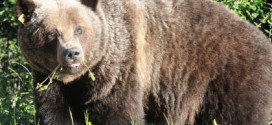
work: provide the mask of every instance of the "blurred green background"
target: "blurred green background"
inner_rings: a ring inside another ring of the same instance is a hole
[[[32,83],[31,85],[32,78],[30,70],[17,45],[16,40],[17,29],[19,24],[17,19],[15,16],[15,10],[14,8],[15,0],[5,0],[2,2],[0,2],[0,63],[0,125],[29,125],[34,124],[34,117],[35,111],[33,102],[32,89]],[[260,29],[271,39],[272,35],[271,29],[272,23],[272,5],[270,0],[216,0],[221,2],[234,11],[244,19],[249,21]]]

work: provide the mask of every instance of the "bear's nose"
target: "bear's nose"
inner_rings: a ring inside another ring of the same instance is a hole
[[[75,62],[80,61],[81,57],[81,54],[82,56],[80,49],[78,47],[74,47],[72,48],[64,49],[62,52],[62,58],[65,60],[63,61],[67,63],[71,63]]]

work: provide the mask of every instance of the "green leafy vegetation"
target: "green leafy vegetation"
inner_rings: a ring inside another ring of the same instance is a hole
[[[34,115],[35,111],[33,103],[32,88],[31,81],[32,77],[26,62],[20,51],[16,42],[16,35],[18,24],[17,20],[16,20],[14,8],[15,0],[6,0],[0,3],[0,17],[1,21],[0,26],[0,83],[0,125],[14,125],[18,124],[21,125],[34,124]]]
[[[216,0],[224,4],[229,8],[239,15],[241,17],[244,19],[249,21],[260,29],[271,39],[272,37],[272,4],[270,0]]]
[[[34,117],[35,111],[33,102],[32,83],[31,85],[32,77],[30,71],[30,69],[21,53],[16,41],[16,34],[19,23],[15,14],[14,3],[15,5],[15,0],[5,0],[2,2],[0,2],[0,63],[0,125],[30,125],[34,124]],[[217,0],[224,4],[235,12],[243,18],[248,20],[262,30],[265,34],[271,38],[272,34],[271,32],[272,20],[272,4],[267,2],[270,0]],[[95,77],[93,73],[90,73],[90,78],[95,81]],[[86,123],[91,124],[86,117]],[[137,123],[132,122],[133,125]]]

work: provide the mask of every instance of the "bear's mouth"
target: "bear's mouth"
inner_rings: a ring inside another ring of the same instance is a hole
[[[80,66],[80,63],[76,63],[72,64],[64,65],[67,67],[75,68]]]
[[[68,74],[75,74],[79,72],[80,70],[81,64],[79,63],[74,63],[70,64],[65,64],[61,66],[61,73]]]

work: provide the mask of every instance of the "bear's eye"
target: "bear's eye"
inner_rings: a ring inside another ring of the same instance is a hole
[[[80,27],[77,27],[74,32],[75,35],[79,35],[82,34],[83,31],[82,30]]]
[[[52,32],[47,34],[47,38],[50,42],[51,41],[57,38],[57,33],[56,32]]]

